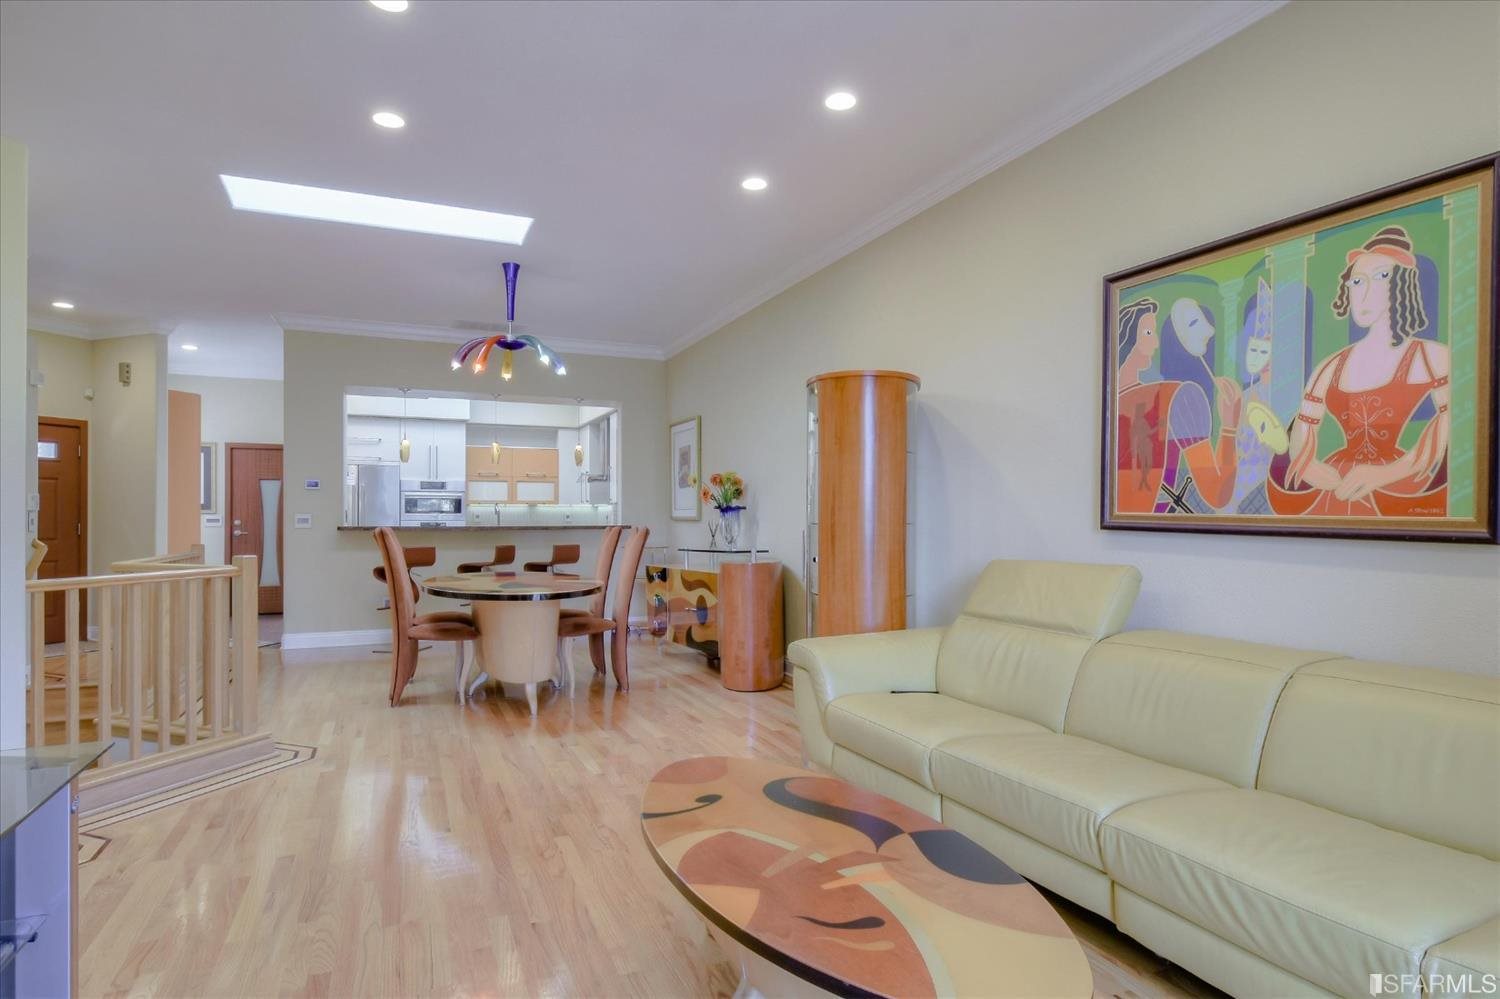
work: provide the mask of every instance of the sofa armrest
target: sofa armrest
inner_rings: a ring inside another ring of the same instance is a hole
[[[788,659],[805,675],[796,677],[794,686],[809,684],[816,697],[820,714],[835,698],[849,694],[898,691],[935,691],[938,650],[946,628],[926,628],[897,631],[802,639],[789,646]]]

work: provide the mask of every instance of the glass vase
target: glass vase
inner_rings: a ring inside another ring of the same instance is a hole
[[[732,550],[737,548],[741,539],[742,525],[741,514],[744,508],[739,506],[724,507],[721,513],[721,533],[727,549]]]

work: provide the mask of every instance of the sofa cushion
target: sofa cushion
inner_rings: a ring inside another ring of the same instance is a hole
[[[935,693],[864,693],[839,697],[829,705],[824,722],[834,742],[919,783],[934,791],[930,762],[932,748],[947,740],[983,733],[1043,731],[1037,724]]]
[[[1485,981],[1500,981],[1500,916],[1431,948],[1422,962],[1422,975],[1428,979],[1437,978],[1442,980],[1426,991],[1434,995],[1485,995]],[[1489,995],[1495,991],[1491,986]]]
[[[944,636],[937,661],[937,688],[940,693],[1038,723],[1054,731],[1061,731],[1068,698],[1080,662],[1095,641],[1122,628],[1139,590],[1140,572],[1129,566],[1000,560],[991,563],[983,572],[959,617]]]
[[[1446,846],[1500,860],[1500,678],[1344,659],[1307,667],[1294,675],[1280,698],[1267,735],[1257,786]]]
[[[1131,631],[1105,638],[1088,653],[1080,668],[1068,705],[1064,731],[1172,766],[1188,768],[1243,787],[1253,787],[1265,734],[1278,698],[1290,674],[1309,663],[1337,658],[1330,654],[1163,631]]]
[[[1086,739],[1046,732],[1024,734],[971,736],[943,743],[933,754],[932,769],[938,793],[1095,868],[1103,870],[1097,831],[1104,818],[1126,804],[1163,795],[1228,787],[1221,781],[1185,770],[1169,767]]]
[[[1105,870],[1122,886],[1309,981],[1342,995],[1368,995],[1370,975],[1378,973],[1416,975],[1426,949],[1496,914],[1500,906],[1500,863],[1395,832],[1285,796],[1261,791],[1232,789],[1161,797],[1126,806],[1108,817],[1099,831]]]

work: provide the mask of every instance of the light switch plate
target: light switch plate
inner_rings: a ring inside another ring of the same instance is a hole
[[[294,529],[311,529],[313,522],[313,517],[311,514],[299,513],[294,515]]]
[[[204,527],[223,527],[223,519],[221,515],[207,515],[202,518],[202,523]]]

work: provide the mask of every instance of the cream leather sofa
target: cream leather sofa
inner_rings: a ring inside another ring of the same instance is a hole
[[[1160,631],[1119,633],[1139,589],[1140,574],[1131,567],[1000,561],[987,567],[958,619],[946,628],[802,640],[790,646],[796,707],[808,760],[938,818],[986,846],[1026,877],[1114,921],[1121,930],[1220,988],[1238,995],[1370,995],[1372,974],[1402,976],[1381,981],[1385,991],[1416,995],[1421,975],[1463,976],[1480,993],[1500,961],[1500,680],[1349,659],[1335,655]]]

